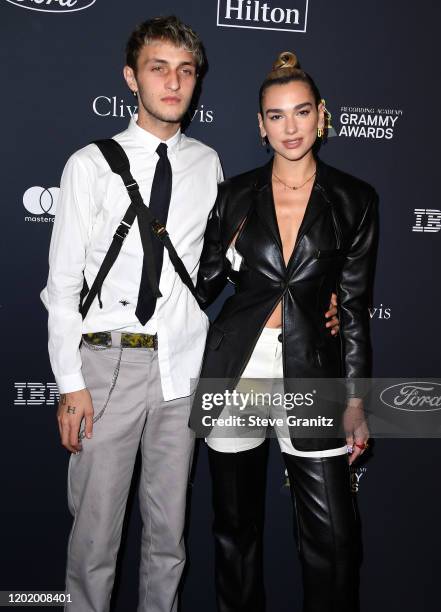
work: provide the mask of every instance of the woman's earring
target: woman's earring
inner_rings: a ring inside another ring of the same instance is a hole
[[[320,128],[320,126],[317,130],[317,135],[320,139],[323,135],[323,128]]]
[[[325,99],[321,99],[321,102],[323,105],[325,116],[325,125],[327,130],[328,130],[332,129],[331,120],[332,115],[326,107],[326,104]]]
[[[136,91],[132,91],[133,94],[136,99],[137,97],[138,92]]]
[[[267,137],[265,136],[266,137],[261,137],[261,143],[262,147],[266,147],[268,146]]]

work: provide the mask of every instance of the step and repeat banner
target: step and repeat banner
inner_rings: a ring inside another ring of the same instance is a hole
[[[332,131],[320,155],[327,162],[373,184],[380,196],[381,229],[374,302],[370,311],[375,359],[374,376],[423,379],[440,376],[440,311],[441,203],[438,195],[439,95],[438,63],[432,45],[438,39],[439,9],[435,2],[323,0],[0,0],[3,92],[1,102],[3,224],[1,235],[3,274],[1,305],[3,350],[0,488],[0,590],[63,590],[66,545],[71,523],[66,501],[67,452],[60,446],[55,416],[58,394],[47,356],[47,316],[38,296],[46,282],[48,249],[56,211],[61,172],[70,153],[92,141],[124,130],[137,107],[122,77],[126,39],[137,24],[154,15],[176,14],[201,34],[210,64],[200,95],[187,118],[186,133],[217,149],[227,177],[265,163],[269,154],[260,144],[257,120],[259,86],[280,51],[295,51],[304,69],[314,77],[332,115]],[[361,590],[362,612],[390,612],[439,609],[437,571],[441,561],[438,528],[441,505],[438,472],[441,456],[438,438],[375,439],[368,455],[352,469],[352,485],[360,516],[364,542]],[[293,537],[293,520],[289,489],[277,446],[272,445],[269,462],[265,552],[269,612],[300,610],[302,580]],[[212,519],[206,449],[201,443],[196,456],[188,521],[188,558],[182,601],[184,612],[214,611]],[[136,610],[140,526],[135,485],[129,505],[112,606],[117,611]],[[220,301],[210,310],[213,317]]]

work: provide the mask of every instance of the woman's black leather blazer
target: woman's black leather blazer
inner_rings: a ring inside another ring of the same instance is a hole
[[[271,181],[273,160],[264,166],[226,180],[219,187],[218,196],[207,225],[197,281],[197,295],[202,308],[207,307],[220,293],[229,279],[235,284],[235,293],[227,299],[217,317],[210,326],[200,377],[228,379],[228,389],[235,387],[252,353],[261,331],[277,304],[282,301],[283,325],[282,329],[284,377],[289,379],[304,378],[331,378],[362,379],[370,376],[371,354],[368,307],[370,302],[377,237],[377,212],[378,196],[372,186],[317,159],[317,170],[311,194],[290,260],[285,266],[276,217]],[[324,324],[324,315],[333,291],[337,293],[340,334],[332,337]],[[294,446],[302,450],[313,450],[341,445],[341,440],[330,440],[299,438]],[[239,271],[233,271],[226,255],[228,246],[240,227],[235,246],[244,259]],[[190,426],[200,432],[200,384],[195,396]],[[349,395],[358,393],[349,386]]]

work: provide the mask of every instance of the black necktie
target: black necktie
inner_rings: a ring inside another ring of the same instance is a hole
[[[167,156],[167,145],[164,143],[160,143],[156,151],[159,156],[154,175],[151,192],[149,208],[155,218],[165,226],[167,221],[171,195],[172,185],[172,171],[170,162]],[[157,298],[153,294],[152,289],[148,278],[146,257],[144,253],[142,272],[137,304],[135,313],[142,326],[150,319],[154,312]],[[158,238],[152,234],[152,243],[156,274],[159,283],[163,260],[164,245]],[[150,224],[140,223],[140,218],[138,215],[139,232],[152,232]]]

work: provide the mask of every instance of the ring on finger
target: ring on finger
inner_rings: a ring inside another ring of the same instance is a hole
[[[369,447],[369,445],[366,441],[366,443],[355,443],[355,446],[359,448],[363,451]]]

